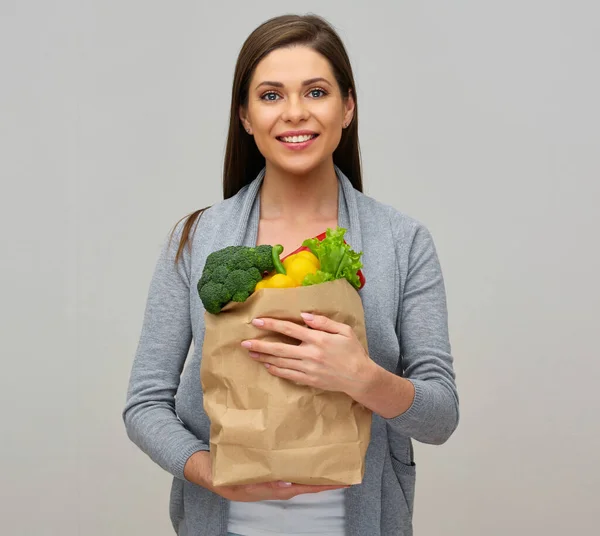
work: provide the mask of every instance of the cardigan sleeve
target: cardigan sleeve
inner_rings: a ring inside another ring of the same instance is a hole
[[[448,318],[445,286],[442,272],[434,241],[428,229],[417,221],[409,233],[396,229],[396,238],[399,249],[400,276],[405,279],[401,287],[400,306],[396,329],[400,341],[401,359],[397,372],[413,383],[415,390],[415,395],[412,405],[403,414],[386,420],[393,430],[400,434],[424,443],[442,444],[452,435],[459,422],[459,402],[448,330]]]
[[[184,479],[184,467],[187,460],[195,451],[209,450],[209,446],[187,429],[177,415],[175,408],[175,397],[192,339],[190,312],[190,255],[187,247],[176,267],[174,260],[182,230],[183,223],[176,226],[172,241],[167,237],[164,242],[150,283],[140,337],[132,367],[126,401],[122,415],[129,438],[156,463],[176,477]]]

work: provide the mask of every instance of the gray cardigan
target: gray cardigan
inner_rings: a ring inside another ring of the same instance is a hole
[[[338,225],[348,230],[344,237],[354,250],[362,252],[366,285],[360,292],[364,308],[370,357],[381,366],[413,381],[416,395],[412,406],[400,416],[387,419],[374,414],[363,483],[345,490],[347,536],[406,536],[412,534],[412,517],[415,483],[415,467],[411,440],[438,445],[444,443],[457,427],[459,418],[458,399],[449,338],[444,280],[432,236],[425,226],[416,220],[355,190],[346,176],[336,167],[339,185]],[[229,245],[256,245],[260,209],[258,193],[264,176],[264,168],[256,179],[232,198],[218,202],[203,213],[195,233],[191,255],[188,248],[176,268],[174,258],[183,224],[178,224],[172,243],[165,239],[150,285],[141,334],[133,365],[123,418],[129,438],[154,461],[174,476],[170,495],[170,515],[176,533],[181,536],[226,536],[229,501],[184,479],[183,471],[186,460],[196,451],[209,449],[209,420],[203,410],[203,398],[199,376],[204,330],[204,309],[195,289],[208,253]],[[193,353],[186,359],[193,340]]]

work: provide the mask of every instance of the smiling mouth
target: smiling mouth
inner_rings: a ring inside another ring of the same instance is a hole
[[[314,134],[310,135],[304,135],[287,137],[279,137],[279,135],[276,139],[285,143],[304,143],[313,139],[314,139],[320,135],[318,134]]]

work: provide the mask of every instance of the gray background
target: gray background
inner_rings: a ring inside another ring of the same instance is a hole
[[[551,0],[388,2],[218,2],[138,0],[0,1],[0,144],[2,272],[0,533],[15,536],[171,535],[167,509],[170,478],[127,440],[120,417],[131,363],[139,336],[148,285],[161,244],[176,219],[220,199],[222,162],[234,63],[243,40],[260,22],[279,13],[313,11],[326,17],[340,30],[356,71],[366,192],[425,222],[435,237],[447,284],[451,334],[462,406],[460,428],[444,447],[416,445],[418,474],[414,529],[417,536],[541,535],[592,534],[600,486],[599,361],[595,339],[598,322],[600,123],[598,57],[600,50],[600,8],[597,2]]]

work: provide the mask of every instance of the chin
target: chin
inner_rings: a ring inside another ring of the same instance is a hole
[[[284,172],[291,175],[302,176],[307,175],[323,166],[327,159],[323,160],[321,159],[312,158],[308,159],[299,159],[294,162],[293,159],[287,159],[281,160],[275,163],[278,168]]]

